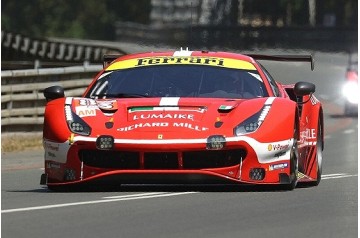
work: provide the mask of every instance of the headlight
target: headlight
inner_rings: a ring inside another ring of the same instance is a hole
[[[72,112],[71,107],[70,105],[67,105],[66,104],[65,109],[66,120],[70,131],[77,134],[84,135],[90,135],[91,131],[91,129],[86,122],[79,117],[79,116]]]
[[[260,113],[261,112],[257,113],[252,116],[244,121],[234,128],[234,134],[237,136],[239,136],[254,132],[255,131],[259,128],[260,124],[259,124],[258,120]]]
[[[225,137],[221,135],[215,135],[208,137],[207,140],[206,148],[209,150],[220,150],[225,147],[226,141]]]
[[[234,134],[235,136],[239,136],[254,132],[260,127],[268,113],[271,107],[270,105],[265,105],[261,110],[244,121],[234,128]]]
[[[342,92],[344,96],[350,103],[354,103],[354,104],[359,102],[359,88],[357,83],[355,82],[347,82],[343,87]]]
[[[97,148],[103,150],[109,150],[113,149],[114,145],[114,138],[111,136],[106,135],[102,135],[97,138],[96,143]]]

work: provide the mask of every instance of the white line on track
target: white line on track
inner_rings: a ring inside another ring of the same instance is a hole
[[[350,177],[359,176],[355,174],[351,175],[352,174],[337,173],[339,174],[332,174],[322,175],[321,179],[323,180],[330,179],[343,178]]]
[[[1,213],[10,213],[30,211],[38,210],[42,210],[55,208],[59,208],[72,206],[76,206],[94,204],[113,202],[122,201],[135,200],[152,198],[167,197],[183,195],[198,193],[199,192],[180,192],[176,193],[162,192],[154,192],[152,193],[145,193],[116,196],[104,197],[100,200],[96,200],[80,202],[68,203],[49,205],[39,206],[20,208],[1,210]],[[354,174],[338,173],[330,174],[322,175],[322,180],[342,178],[358,176],[359,175]]]
[[[59,204],[40,206],[22,208],[12,209],[2,210],[1,213],[10,213],[27,211],[40,210],[55,208],[84,205],[93,204],[104,203],[121,201],[134,200],[152,198],[162,197],[166,197],[182,195],[196,193],[198,192],[181,192],[177,193],[152,193],[138,194],[130,195],[118,196],[114,198],[108,197],[103,197],[106,198],[102,200],[98,200],[79,202],[69,203]]]
[[[149,193],[135,194],[127,195],[117,196],[103,197],[103,199],[115,199],[124,198],[139,197],[143,196],[145,197],[152,196],[156,195],[165,194],[165,192],[152,192],[154,193]]]
[[[350,134],[355,132],[355,130],[353,129],[348,129],[342,132],[345,134]]]

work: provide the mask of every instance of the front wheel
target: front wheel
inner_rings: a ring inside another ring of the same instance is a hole
[[[312,186],[318,186],[321,180],[322,174],[322,169],[323,151],[323,137],[322,127],[319,120],[318,127],[317,139],[316,150],[316,154],[317,172],[317,177],[315,181],[310,183],[309,185]]]
[[[286,190],[294,190],[297,184],[298,164],[298,160],[299,156],[298,151],[298,129],[296,125],[295,126],[294,131],[293,144],[291,148],[290,159],[290,183],[284,186]]]

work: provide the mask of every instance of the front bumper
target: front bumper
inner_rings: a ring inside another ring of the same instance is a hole
[[[216,183],[265,184],[280,184],[285,182],[284,177],[290,174],[289,156],[292,139],[270,143],[260,143],[248,137],[244,138],[237,137],[227,138],[226,146],[219,150],[206,150],[206,140],[191,140],[180,144],[178,140],[171,143],[157,140],[150,143],[135,139],[131,144],[129,140],[123,141],[115,140],[114,148],[110,150],[99,150],[96,146],[96,138],[76,137],[73,141],[62,143],[45,142],[45,179],[43,183],[54,186],[89,183],[91,181],[112,181],[117,184],[132,183],[146,184],[151,183],[169,184]]]

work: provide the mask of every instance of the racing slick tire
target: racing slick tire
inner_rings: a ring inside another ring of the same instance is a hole
[[[291,148],[290,157],[290,183],[282,186],[286,190],[294,190],[297,185],[298,164],[299,153],[298,150],[298,127],[296,124],[294,130],[294,135],[293,140],[294,138],[293,144]]]

